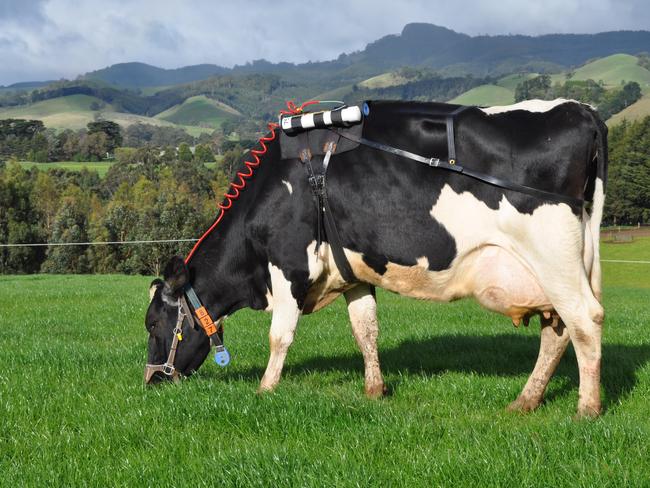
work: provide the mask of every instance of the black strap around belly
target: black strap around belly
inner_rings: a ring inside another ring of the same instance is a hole
[[[450,171],[467,176],[494,186],[534,196],[541,199],[555,201],[578,207],[584,205],[584,200],[560,194],[550,192],[509,181],[461,166],[456,161],[453,125],[453,114],[447,117],[448,155],[448,161],[433,157],[425,157],[411,152],[373,141],[344,132],[340,132],[333,129],[330,129],[341,137],[366,146],[425,164],[431,167]]]

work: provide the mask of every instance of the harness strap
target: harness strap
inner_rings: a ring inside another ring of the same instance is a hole
[[[446,124],[448,147],[448,162],[452,165],[456,163],[455,139],[454,132],[454,124],[455,116],[470,107],[468,106],[460,106],[452,112],[446,116],[445,120]]]
[[[325,231],[335,263],[344,280],[349,283],[355,283],[357,280],[345,255],[341,239],[332,212],[327,195],[326,186],[326,173],[331,156],[336,147],[336,141],[330,141],[325,144],[326,148],[326,153],[320,166],[320,171],[316,172],[312,164],[312,153],[307,149],[300,150],[300,158],[308,172],[309,183],[317,203],[318,227],[317,234],[318,238],[317,249],[319,248],[321,237],[320,230],[323,222]]]
[[[572,206],[582,206],[585,200],[565,195],[558,194],[501,179],[488,174],[466,168],[450,161],[445,161],[438,158],[427,158],[423,156],[391,146],[373,141],[347,133],[343,133],[330,129],[341,137],[366,146],[425,164],[431,167],[442,169],[465,175],[488,184],[505,189],[531,195],[541,199],[556,201]]]

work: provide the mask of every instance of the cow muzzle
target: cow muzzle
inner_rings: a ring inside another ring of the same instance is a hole
[[[161,379],[169,379],[175,382],[179,381],[182,375],[171,364],[166,363],[161,365],[146,364],[144,371],[144,381],[145,385],[148,385],[157,383],[156,378]]]

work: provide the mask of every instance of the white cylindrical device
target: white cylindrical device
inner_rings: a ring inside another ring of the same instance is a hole
[[[352,106],[341,109],[318,112],[292,116],[286,116],[281,118],[281,127],[284,132],[289,133],[316,128],[337,127],[345,127],[359,123],[362,119],[362,114],[359,106]]]

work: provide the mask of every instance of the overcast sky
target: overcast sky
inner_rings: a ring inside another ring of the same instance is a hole
[[[412,22],[434,23],[468,34],[496,34],[593,33],[611,30],[650,30],[650,0],[430,0],[262,0],[0,0],[0,85],[19,81],[67,78],[120,62],[139,61],[167,68],[203,63],[211,63],[228,66],[262,58],[272,61],[299,62],[334,59],[341,53],[363,49],[366,44],[385,35],[399,33],[405,24]]]

